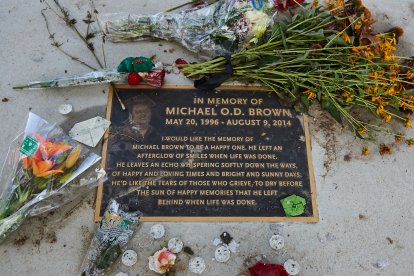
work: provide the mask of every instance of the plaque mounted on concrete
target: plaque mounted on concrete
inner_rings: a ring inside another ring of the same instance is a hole
[[[258,87],[223,87],[220,92],[204,92],[185,86],[166,86],[160,89],[143,86],[120,85],[116,87],[119,98],[110,89],[107,113],[107,119],[111,121],[111,127],[106,136],[103,151],[103,163],[109,179],[98,187],[96,221],[100,218],[110,198],[115,198],[142,212],[144,221],[288,221],[317,222],[318,218],[309,136],[306,117],[280,105],[276,96]],[[304,213],[295,217],[286,217],[280,200],[291,195],[303,197],[306,201]],[[121,109],[120,99],[126,105],[126,110]]]

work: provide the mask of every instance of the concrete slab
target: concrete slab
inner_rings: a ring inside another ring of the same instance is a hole
[[[165,223],[167,234],[165,239],[154,242],[150,247],[140,248],[139,237],[148,233],[152,223],[144,223],[129,247],[138,251],[138,263],[128,270],[125,266],[119,265],[113,270],[127,272],[131,275],[153,275],[147,268],[147,257],[172,237],[179,237],[207,262],[206,275],[236,275],[245,268],[244,262],[248,257],[263,254],[272,262],[282,262],[289,258],[297,260],[302,268],[300,275],[411,275],[414,267],[414,254],[412,230],[414,226],[414,212],[411,206],[414,192],[412,162],[414,162],[413,149],[397,144],[393,155],[381,157],[377,152],[378,142],[372,143],[356,140],[350,132],[337,125],[318,109],[314,108],[311,112],[312,151],[317,187],[320,222],[316,224],[290,223]],[[52,122],[63,123],[67,131],[77,121],[104,114],[107,88],[104,84],[89,87],[30,91],[13,91],[11,86],[33,80],[76,74],[88,71],[84,67],[64,56],[50,44],[43,19],[40,12],[45,6],[40,1],[6,0],[0,2],[0,99],[7,98],[9,102],[0,102],[0,155],[2,160],[7,151],[8,143],[24,125],[27,112],[31,110]],[[95,191],[85,198],[51,214],[29,220],[0,246],[0,275],[73,275],[77,273],[96,226],[92,220],[93,216]],[[414,55],[414,2],[410,0],[366,0],[365,4],[370,8],[378,21],[377,28],[383,30],[395,25],[404,26],[406,33],[401,42],[401,52],[407,55]],[[132,55],[150,56],[156,54],[159,60],[168,63],[181,56],[194,61],[197,57],[174,44],[165,42],[140,42],[119,44],[105,43],[108,66],[115,67],[122,58]],[[95,0],[96,7],[99,12],[120,11],[134,11],[138,13],[153,13],[165,10],[183,1],[169,1],[129,0],[119,1]],[[56,33],[56,38],[64,43],[63,48],[90,63],[94,62],[83,45],[78,43],[74,34],[49,12],[51,30]],[[240,243],[239,252],[233,255],[228,263],[222,264],[213,261],[215,247],[211,242],[226,230]],[[89,1],[85,0],[61,1],[77,19],[83,19],[89,6]],[[268,241],[273,233],[284,235],[286,247],[279,253],[268,247]],[[62,103],[71,103],[77,112],[70,119],[58,113],[57,108]],[[188,256],[181,255],[177,275],[190,275],[187,269]],[[192,84],[188,80],[174,74],[167,76],[167,84]],[[369,146],[372,153],[369,157],[361,157],[360,150],[363,145]],[[379,141],[390,142],[392,138],[382,137]],[[389,265],[381,268],[378,262]]]

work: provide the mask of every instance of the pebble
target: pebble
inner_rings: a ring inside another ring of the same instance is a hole
[[[129,274],[124,272],[119,272],[114,275],[116,276],[129,276]]]
[[[59,113],[63,115],[67,115],[73,111],[73,106],[70,104],[61,104],[58,108]]]
[[[390,264],[387,260],[379,259],[381,260],[377,260],[377,262],[373,265],[377,268],[381,269],[386,267],[390,265]]]

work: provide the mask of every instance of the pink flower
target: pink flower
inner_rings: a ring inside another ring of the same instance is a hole
[[[169,271],[174,264],[175,263],[176,255],[165,248],[161,250],[157,251],[154,255],[149,257],[149,269],[157,273],[162,274],[163,274]]]

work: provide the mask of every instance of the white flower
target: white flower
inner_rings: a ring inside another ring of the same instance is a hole
[[[267,28],[270,19],[268,15],[260,11],[254,10],[251,11],[247,11],[245,15],[250,22],[251,27],[247,36],[247,41],[250,42],[257,43],[259,38],[261,38],[264,34]]]
[[[173,265],[174,265],[176,257],[176,255],[165,248],[161,250],[157,251],[154,255],[149,257],[149,269],[157,273],[162,274],[168,272]]]

